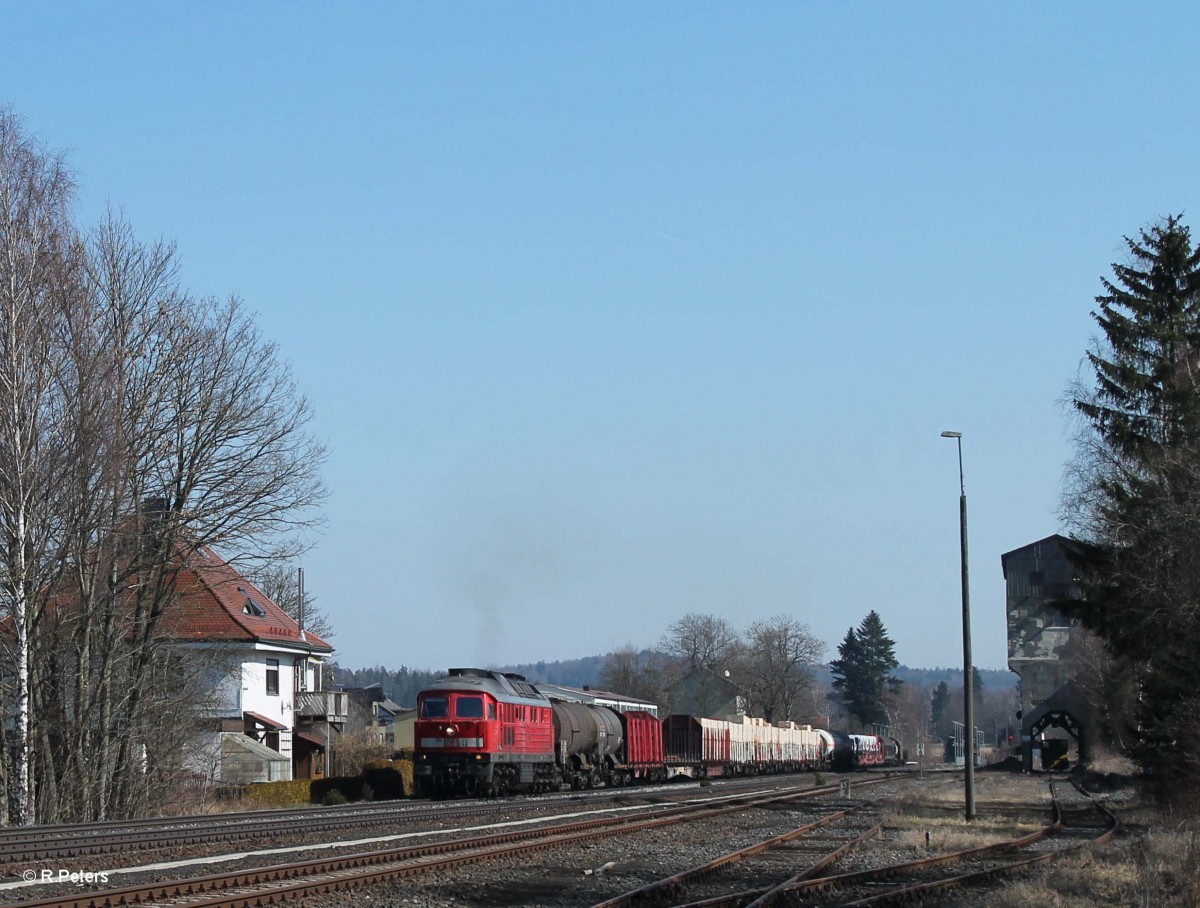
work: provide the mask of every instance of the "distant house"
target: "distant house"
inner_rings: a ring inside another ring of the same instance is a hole
[[[363,727],[366,731],[366,743],[374,745],[385,745],[395,750],[398,746],[395,731],[395,724],[398,719],[415,710],[402,707],[387,697],[378,683],[362,688],[347,688],[346,692],[350,700],[350,724],[355,727]]]
[[[696,668],[666,688],[671,713],[717,718],[742,716],[746,714],[748,701],[746,691],[730,679],[728,672],[722,675],[705,668]]]
[[[211,679],[212,700],[202,709],[205,720],[204,748],[193,757],[193,765],[214,783],[231,784],[316,777],[325,774],[331,739],[346,721],[346,695],[324,691],[324,661],[333,651],[329,643],[302,628],[289,615],[210,548],[202,546],[179,572],[176,582],[178,600],[167,613],[163,627],[170,639],[210,657],[204,669]]]
[[[396,715],[393,724],[394,747],[396,751],[411,753],[414,748],[415,732],[415,721],[417,717],[417,712],[415,708],[405,708],[400,714]]]

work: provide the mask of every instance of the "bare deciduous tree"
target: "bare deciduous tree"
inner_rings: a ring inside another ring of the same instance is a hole
[[[815,637],[807,625],[786,615],[778,615],[770,619],[752,622],[745,634],[744,655],[741,661],[739,676],[751,699],[750,711],[773,721],[791,719],[813,713],[815,705],[815,670],[824,657],[825,644]]]
[[[617,648],[606,657],[599,678],[600,684],[607,690],[658,704],[662,702],[663,696],[662,684],[664,668],[661,657],[657,654],[639,650],[633,643]]]
[[[660,644],[664,652],[681,660],[688,669],[702,668],[712,670],[720,669],[736,652],[739,644],[737,632],[725,619],[712,615],[689,613],[670,625]]]
[[[192,298],[179,286],[173,246],[138,242],[125,219],[111,212],[86,241],[78,239],[66,211],[71,187],[61,161],[27,140],[16,117],[0,112],[0,507],[0,616],[9,619],[13,670],[0,675],[5,710],[13,716],[14,747],[4,749],[5,775],[14,777],[14,812],[20,822],[109,818],[145,812],[170,793],[168,782],[187,776],[183,750],[203,706],[202,681],[220,660],[197,651],[181,652],[171,638],[178,572],[218,545],[249,572],[267,559],[296,556],[310,541],[308,531],[319,523],[324,448],[307,429],[312,413],[273,344],[263,338],[240,302]]]

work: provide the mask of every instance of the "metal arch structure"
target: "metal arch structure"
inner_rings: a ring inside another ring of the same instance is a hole
[[[1092,711],[1082,692],[1074,682],[1068,682],[1031,714],[1026,716],[1022,729],[1022,758],[1024,768],[1028,771],[1033,769],[1033,741],[1048,728],[1059,728],[1065,731],[1077,744],[1081,761],[1086,760],[1090,753],[1092,718]]]
[[[1027,764],[1032,769],[1033,759],[1033,742],[1046,728],[1055,727],[1064,729],[1077,742],[1080,762],[1086,761],[1087,755],[1086,737],[1080,725],[1070,713],[1062,711],[1049,711],[1032,727],[1026,760]],[[1048,758],[1046,748],[1051,748],[1051,759],[1056,755],[1061,759],[1066,758],[1068,750],[1064,741],[1058,739],[1054,741],[1045,741],[1042,750],[1042,766],[1045,767]],[[1053,769],[1062,768],[1056,760],[1049,768]]]

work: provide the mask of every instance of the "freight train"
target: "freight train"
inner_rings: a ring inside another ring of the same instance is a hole
[[[848,770],[903,762],[899,742],[873,735],[850,735],[786,722],[773,725],[765,720],[742,716],[733,721],[673,714],[663,719],[641,710],[619,712],[600,706],[549,698],[520,675],[473,668],[454,669],[420,693],[414,733],[414,780],[417,793],[433,797],[464,795],[501,796],[511,793],[622,786],[642,782],[663,782],[675,777],[700,778],[809,770]]]

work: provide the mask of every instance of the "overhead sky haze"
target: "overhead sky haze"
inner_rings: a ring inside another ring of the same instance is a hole
[[[957,453],[943,429],[963,432],[976,664],[1006,667],[1002,553],[1060,530],[1059,501],[1072,430],[1063,401],[1094,331],[1093,300],[1128,236],[1167,213],[1197,214],[1197,11],[1192,5],[1008,4],[984,10],[955,4],[324,4],[176,5],[119,3],[6,9],[0,94],[45,144],[70,155],[84,223],[118,204],[144,239],[177,239],[185,284],[197,294],[241,295],[316,407],[315,432],[329,443],[327,526],[304,563],[307,587],[334,622],[340,662],[426,668],[573,658],[655,641],[686,612],[717,613],[738,627],[782,613],[806,622],[830,649],[873,608],[894,637],[899,661],[917,667],[961,665]]]

